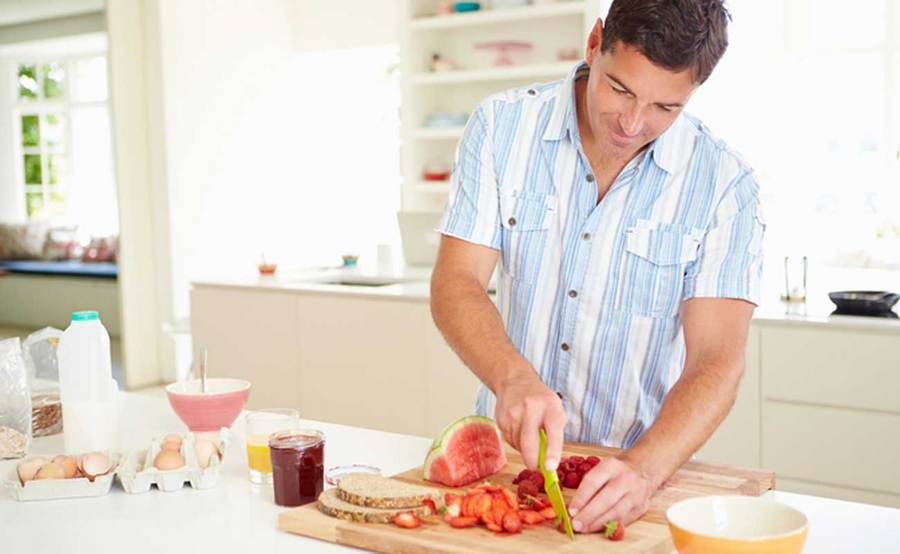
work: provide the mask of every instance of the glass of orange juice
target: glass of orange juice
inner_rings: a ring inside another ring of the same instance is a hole
[[[286,408],[275,408],[248,412],[246,416],[246,442],[250,481],[257,484],[272,483],[272,468],[268,444],[270,434],[282,431],[290,431],[300,429],[300,416],[298,410]]]

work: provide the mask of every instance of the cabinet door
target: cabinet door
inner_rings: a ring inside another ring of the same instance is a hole
[[[705,445],[697,452],[696,457],[701,460],[747,467],[760,467],[760,331],[755,325],[751,325],[748,341],[745,373],[740,385],[735,403],[729,414]]]
[[[301,415],[307,418],[400,433],[427,436],[425,420],[425,331],[423,320],[427,306],[421,302],[321,294],[299,295],[297,307],[299,325],[295,341],[299,341],[303,379],[300,407]]]
[[[444,427],[459,418],[475,413],[475,400],[480,381],[463,363],[447,344],[433,322],[430,314],[426,311],[426,396],[426,433],[430,436],[437,436]]]
[[[298,345],[296,336],[297,322],[296,298],[295,294],[220,287],[194,287],[191,293],[191,323],[194,352],[199,353],[204,348],[208,349],[209,376],[241,378],[250,381],[252,386],[247,409],[282,407],[300,408],[301,376]]]

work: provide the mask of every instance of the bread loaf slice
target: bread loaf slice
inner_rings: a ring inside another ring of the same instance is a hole
[[[348,503],[338,497],[337,489],[328,489],[321,493],[318,500],[318,509],[327,515],[348,521],[370,523],[391,523],[395,516],[401,513],[410,512],[419,517],[429,517],[432,513],[431,507],[421,506],[415,508],[395,509],[386,509],[374,508]]]
[[[337,486],[337,494],[340,499],[355,505],[385,509],[406,508],[413,508],[422,506],[428,498],[432,499],[437,507],[441,505],[442,492],[437,489],[415,485],[377,475],[362,473],[352,473],[341,477]]]

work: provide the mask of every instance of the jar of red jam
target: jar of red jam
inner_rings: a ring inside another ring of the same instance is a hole
[[[323,489],[324,481],[324,452],[325,438],[322,432],[314,430],[290,430],[272,434],[269,439],[269,446],[272,469],[274,497],[277,505],[289,507],[300,506],[316,500]]]

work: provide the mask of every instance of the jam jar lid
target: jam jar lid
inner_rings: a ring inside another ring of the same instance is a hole
[[[325,440],[325,435],[321,431],[309,429],[299,429],[276,432],[270,435],[268,443],[270,448],[292,448],[301,449],[315,446],[321,443]]]

